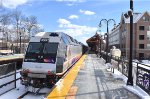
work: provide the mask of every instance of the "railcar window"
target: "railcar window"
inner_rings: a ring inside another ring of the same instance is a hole
[[[65,44],[68,44],[70,42],[65,38],[67,37],[63,36],[62,39]]]
[[[73,38],[69,36],[72,42],[74,42],[74,39]]]
[[[75,40],[76,44],[78,44],[78,42],[79,41]]]
[[[69,42],[65,35],[62,35],[62,39],[65,44],[68,44]]]
[[[41,51],[43,47],[42,43],[30,43],[28,48],[27,52],[34,53],[40,53],[40,51]]]
[[[49,53],[53,54],[57,53],[58,44],[56,43],[46,43],[44,47],[43,53],[45,54],[49,54]]]

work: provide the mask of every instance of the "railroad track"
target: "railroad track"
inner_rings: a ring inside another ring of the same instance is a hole
[[[33,95],[36,97],[37,95],[37,97],[45,95],[44,96],[47,94],[46,92],[42,93],[39,91],[43,88],[39,88],[36,90],[29,91],[29,90],[25,92],[16,99],[21,99],[29,96],[28,95],[28,94]],[[49,92],[48,91],[48,93],[49,93]]]
[[[25,96],[31,92],[28,91],[24,93],[17,98],[17,99],[21,99]]]

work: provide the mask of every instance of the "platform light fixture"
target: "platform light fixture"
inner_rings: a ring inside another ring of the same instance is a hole
[[[133,11],[131,9],[126,13],[124,14],[125,18],[129,18],[132,14],[133,16]]]
[[[109,47],[108,49],[109,41],[109,29],[108,28],[109,22],[113,21],[114,23],[114,29],[116,27],[116,23],[114,19],[107,19],[109,20],[105,19],[102,19],[99,24],[99,27],[102,27],[102,23],[101,25],[102,21],[105,21],[107,24],[107,32],[106,36],[107,34],[106,45],[106,57],[107,55],[106,59],[106,63],[108,63],[108,55]]]

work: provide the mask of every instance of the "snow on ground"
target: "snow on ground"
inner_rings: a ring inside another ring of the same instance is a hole
[[[17,87],[14,89],[0,96],[0,99],[16,99],[20,96],[26,92],[26,90],[25,86],[24,86],[20,84],[20,80],[18,80],[17,83]],[[24,99],[44,99],[45,95],[46,94],[39,94],[35,95],[34,93],[30,93],[23,98]],[[44,89],[41,89],[39,93],[46,93],[50,92],[50,89],[46,88],[42,88]],[[17,77],[20,77],[20,75],[18,72]]]
[[[11,76],[0,79],[0,85],[2,85],[13,80],[14,80],[15,76],[13,75]],[[0,76],[0,77],[4,77],[2,76]]]
[[[26,92],[26,90],[24,86],[20,84],[20,81],[17,81],[17,88],[14,89],[8,92],[1,96],[0,95],[0,99],[11,99],[9,98],[13,99],[16,99],[21,95]],[[32,93],[29,93],[28,95],[23,98],[24,99],[40,99],[44,98],[44,94],[42,95],[36,95]]]

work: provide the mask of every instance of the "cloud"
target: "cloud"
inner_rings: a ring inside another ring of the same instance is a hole
[[[60,19],[62,18],[58,19],[57,23],[58,21],[59,24],[59,28],[61,29],[55,31],[57,31],[61,32],[59,31],[64,32],[73,37],[79,37],[84,35],[91,34],[95,33],[95,32],[97,29],[97,27],[93,27],[82,25],[84,26],[80,25],[72,24],[71,22],[65,19]]]
[[[2,0],[1,3],[2,1],[2,6],[7,8],[11,8],[11,9],[15,8],[20,5],[22,5],[26,3],[27,3],[28,0]]]
[[[69,21],[65,19],[60,19],[62,18],[58,19],[57,23],[58,22],[59,23],[59,27],[62,27],[60,28],[68,26],[68,24],[71,24],[70,21]]]
[[[94,15],[96,13],[91,11],[85,10],[81,10],[80,8],[79,12],[86,15]]]
[[[90,38],[91,37],[82,36],[84,37],[80,37],[78,40],[84,44],[87,45],[86,40]]]
[[[44,29],[44,26],[41,24],[37,24],[37,27],[41,28],[39,29]]]
[[[81,3],[86,2],[86,0],[55,0],[58,2],[65,2],[67,4],[65,5],[71,6]]]
[[[87,1],[85,0],[57,0],[55,1],[64,2],[78,2],[79,3]]]
[[[80,18],[76,15],[71,15],[67,18],[72,19],[77,19]]]

